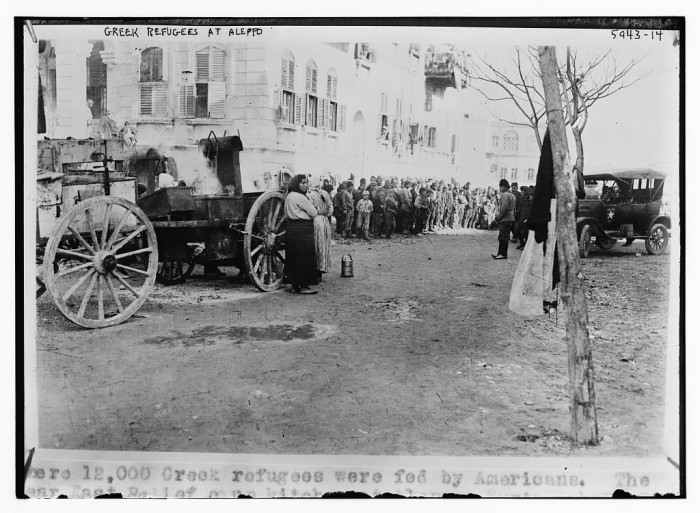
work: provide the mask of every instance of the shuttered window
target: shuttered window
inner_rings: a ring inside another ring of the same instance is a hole
[[[327,88],[326,95],[328,99],[336,99],[337,95],[337,75],[334,69],[331,68],[328,73],[327,78]]]
[[[306,121],[306,98],[302,95],[298,94],[294,91],[295,85],[295,61],[293,56],[288,50],[284,50],[281,58],[280,77],[280,91],[276,92],[273,101],[273,107],[277,113],[277,119],[285,123],[303,125]]]
[[[179,93],[179,117],[193,117],[195,109],[195,85],[181,85]]]
[[[167,115],[167,101],[168,85],[165,79],[165,65],[163,49],[158,47],[149,47],[140,52],[139,59],[139,115],[144,116],[163,117]]]
[[[145,116],[164,117],[167,113],[167,83],[163,82],[157,82],[153,83],[140,83],[140,115]]]
[[[312,61],[308,61],[306,68],[306,92],[316,95],[317,93],[318,70],[316,64]]]
[[[181,86],[179,104],[180,115],[185,117],[208,118],[216,118],[220,119],[225,117],[226,87],[226,67],[227,55],[224,49],[214,46],[208,46],[196,51],[194,57],[194,77],[195,83]]]
[[[281,59],[281,88],[291,91],[294,89],[294,61],[295,60],[288,58],[292,56],[288,56]]]

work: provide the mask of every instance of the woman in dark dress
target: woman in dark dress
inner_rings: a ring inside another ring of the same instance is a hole
[[[318,273],[316,251],[314,239],[314,218],[319,214],[311,201],[307,198],[308,182],[306,175],[297,174],[291,180],[288,186],[288,192],[285,202],[285,210],[288,226],[285,238],[286,242],[286,250],[284,270],[286,281],[292,284],[292,290],[297,293],[308,294],[314,294],[319,292],[309,287],[318,284]]]

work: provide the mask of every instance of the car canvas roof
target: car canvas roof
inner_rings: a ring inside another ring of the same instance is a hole
[[[590,180],[596,180],[619,179],[627,180],[638,179],[665,179],[667,175],[664,172],[648,168],[622,168],[618,169],[613,169],[602,172],[598,172],[593,174],[585,174],[583,179]]]

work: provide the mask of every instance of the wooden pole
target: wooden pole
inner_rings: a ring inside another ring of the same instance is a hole
[[[588,319],[577,237],[575,213],[576,205],[575,192],[570,169],[564,169],[567,147],[564,119],[558,80],[555,48],[550,46],[540,46],[539,51],[540,66],[544,89],[549,133],[552,145],[555,185],[557,201],[557,240],[560,275],[561,298],[566,319],[566,334],[568,354],[570,405],[570,435],[577,442],[593,445],[598,444],[598,435],[595,406],[594,378],[591,348],[587,329]]]

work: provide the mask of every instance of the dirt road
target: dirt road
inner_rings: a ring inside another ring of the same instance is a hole
[[[333,268],[317,296],[298,296],[285,291],[261,294],[252,286],[195,277],[185,284],[166,288],[158,285],[138,314],[120,326],[96,330],[80,329],[61,317],[47,293],[39,301],[37,346],[40,436],[43,447],[74,449],[324,454],[526,455],[605,455],[650,456],[661,452],[668,315],[669,256],[648,257],[641,242],[607,251],[593,250],[584,263],[595,369],[599,427],[602,441],[599,447],[577,447],[568,442],[567,364],[563,314],[528,319],[508,311],[508,295],[520,252],[511,247],[511,260],[494,262],[489,255],[497,249],[496,232],[471,231],[460,235],[437,235],[335,245],[332,249]],[[354,257],[354,278],[340,278],[340,258],[347,252]]]

